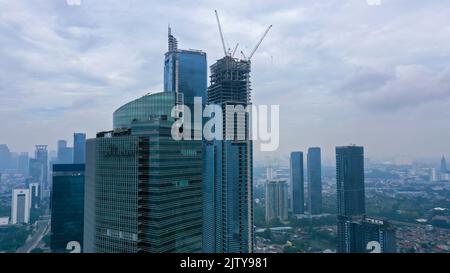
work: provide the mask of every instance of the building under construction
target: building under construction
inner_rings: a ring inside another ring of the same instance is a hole
[[[207,97],[208,104],[216,104],[222,108],[223,120],[223,140],[205,141],[204,148],[203,191],[204,197],[203,222],[203,251],[209,253],[249,253],[253,252],[254,239],[253,234],[253,149],[252,141],[249,137],[249,113],[245,113],[245,119],[235,118],[234,112],[229,115],[227,106],[241,106],[245,108],[251,104],[251,87],[250,82],[251,58],[270,29],[270,25],[248,58],[239,59],[234,57],[238,44],[233,51],[226,49],[219,18],[216,11],[216,16],[225,56],[211,66],[210,86]],[[228,138],[228,129],[233,130],[232,139]]]
[[[208,90],[208,104],[235,104],[246,105],[250,104],[251,100],[250,75],[251,64],[250,61],[238,59],[228,56],[224,57],[211,66],[211,77],[210,75],[211,84]]]

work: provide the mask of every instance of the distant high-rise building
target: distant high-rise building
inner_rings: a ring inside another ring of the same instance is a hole
[[[441,170],[440,168],[441,173],[446,173],[448,171],[448,167],[447,162],[445,156],[442,156],[441,161]]]
[[[266,179],[268,180],[272,180],[273,178],[273,168],[271,167],[267,167],[266,170]]]
[[[40,204],[41,194],[39,183],[29,183],[29,191],[30,203],[30,207],[31,209],[35,209],[39,208]]]
[[[352,217],[342,216],[338,216],[338,222],[340,226],[338,230],[338,243],[339,247],[338,252],[343,253],[368,253],[372,252],[387,253],[396,253],[396,229],[389,221],[365,216],[356,216]]]
[[[338,211],[338,215],[345,216],[357,216],[365,214],[365,195],[364,172],[364,148],[355,146],[336,147],[336,169],[337,191]]]
[[[36,182],[37,182],[41,185],[42,185],[44,169],[44,166],[42,162],[38,160],[34,159],[30,159],[29,162],[29,175],[31,179],[31,181]]]
[[[292,190],[292,209],[294,214],[305,214],[304,206],[305,202],[304,197],[304,171],[303,152],[292,152],[290,158],[290,165],[291,173],[290,177]]]
[[[429,173],[430,171],[429,176],[429,180],[430,182],[434,182],[438,180],[438,176],[437,173],[436,168],[430,168]]]
[[[85,164],[86,158],[86,134],[82,133],[74,133],[74,137],[73,144],[74,142],[73,153],[73,163],[76,164]]]
[[[19,171],[18,170],[19,154],[15,152],[11,152],[10,155],[11,155],[10,158],[10,169],[15,171]]]
[[[361,224],[353,219],[363,219],[366,213],[365,206],[365,193],[364,170],[364,148],[355,146],[336,147],[336,170],[337,192],[337,201],[338,213],[337,224],[338,246],[338,252],[342,253],[365,252],[364,237],[365,228],[360,228]]]
[[[0,171],[3,171],[9,169],[11,166],[11,153],[7,145],[5,144],[0,144]]]
[[[84,219],[84,206],[85,164],[55,164],[53,168],[52,202],[51,203],[51,228],[50,245],[52,252],[61,253],[66,251],[67,244],[72,241],[78,242],[82,246],[83,241]]]
[[[250,71],[251,65],[250,61],[234,59],[230,56],[226,56],[211,66],[211,84],[208,90],[208,103],[220,106],[222,110],[224,123],[222,124],[223,140],[205,141],[205,150],[203,183],[205,198],[204,202],[203,251],[209,253],[248,253],[253,251],[253,195],[252,191],[253,185],[253,158],[252,141],[249,136],[250,117],[248,113],[242,113],[235,119],[236,113],[230,109],[236,106],[244,108],[251,104]]]
[[[279,219],[280,221],[284,221],[288,220],[288,211],[289,207],[288,200],[288,185],[286,180],[268,180],[266,183],[265,206],[266,212],[266,222],[269,223],[274,219]]]
[[[48,154],[47,145],[36,145],[35,155],[35,159],[42,164],[42,173],[41,188],[41,192],[44,192],[48,190]]]
[[[202,213],[202,140],[187,140],[177,141],[172,138],[171,131],[174,120],[170,114],[172,109],[180,99],[176,93],[164,92],[145,96],[124,105],[114,112],[114,131],[98,133],[96,138],[87,140],[87,152],[85,198],[84,252],[120,253],[149,252],[153,253],[172,252],[189,253],[201,251]]]
[[[11,220],[12,224],[28,224],[30,220],[30,205],[29,190],[27,189],[13,189],[12,198],[11,216]]]
[[[29,154],[26,152],[19,154],[18,165],[18,171],[25,176],[28,176],[29,174]]]
[[[168,35],[169,45],[168,51],[165,55],[164,76],[164,91],[182,93],[184,96],[184,101],[187,106],[192,107],[194,102],[194,97],[201,97],[204,105],[206,103],[207,81],[207,60],[206,53],[199,50],[186,50],[178,49],[178,43],[176,38],[172,35],[170,26]],[[194,110],[191,108],[192,114]]]
[[[65,140],[58,140],[57,147],[57,164],[71,164],[73,161],[73,148],[67,146],[67,141]]]
[[[308,148],[307,160],[308,192],[308,210],[310,214],[320,214],[322,210],[322,190],[321,167],[321,149],[316,147],[316,148]]]

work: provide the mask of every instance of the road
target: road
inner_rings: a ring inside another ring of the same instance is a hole
[[[46,234],[47,233],[49,228],[50,220],[40,220],[36,222],[37,228],[32,237],[21,247],[17,249],[16,253],[29,253],[38,246],[42,239]]]

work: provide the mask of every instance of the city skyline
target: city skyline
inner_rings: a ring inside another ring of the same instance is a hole
[[[0,67],[6,80],[1,81],[0,122],[6,126],[1,140],[14,152],[33,152],[34,144],[45,143],[53,150],[58,139],[71,139],[73,132],[87,132],[88,138],[111,127],[110,112],[127,101],[145,94],[148,90],[163,91],[163,67],[168,23],[183,48],[198,48],[208,54],[208,67],[222,56],[221,46],[213,11],[216,7],[222,13],[225,37],[232,48],[235,42],[240,42],[244,52],[248,53],[269,22],[275,27],[254,59],[253,83],[255,104],[277,104],[281,105],[280,120],[280,149],[274,153],[261,153],[255,149],[255,160],[267,156],[287,156],[291,150],[305,150],[313,145],[322,147],[324,160],[332,158],[334,146],[356,143],[366,147],[366,157],[385,158],[401,155],[411,158],[440,156],[450,150],[448,123],[449,110],[448,69],[444,60],[448,54],[444,46],[437,48],[435,44],[450,44],[446,21],[447,9],[443,9],[440,1],[384,1],[378,6],[368,5],[365,0],[319,2],[314,1],[253,4],[249,2],[240,3],[239,8],[231,2],[214,6],[204,1],[198,1],[199,7],[155,3],[158,15],[141,1],[126,3],[112,1],[108,6],[86,1],[77,6],[69,6],[64,2],[35,4],[31,1],[4,2],[0,13],[5,24],[0,26],[1,40],[7,50],[0,53],[5,61]],[[12,114],[16,122],[7,122]],[[28,142],[33,132],[33,143]]]

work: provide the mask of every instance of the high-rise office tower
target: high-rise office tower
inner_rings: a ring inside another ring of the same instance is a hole
[[[67,141],[65,140],[58,140],[57,145],[57,161],[56,159],[57,164],[71,164],[73,161],[73,148],[67,146]]]
[[[10,169],[16,171],[18,170],[18,164],[19,158],[19,154],[15,152],[11,152],[10,155],[11,155],[10,158]]]
[[[373,252],[378,253],[396,253],[396,228],[387,220],[364,216],[338,216],[338,221],[342,227],[340,229],[338,235],[339,253],[369,253]]]
[[[32,159],[29,160],[29,175],[32,182],[36,182],[42,185],[44,169],[43,163],[40,161],[32,158]]]
[[[30,207],[31,209],[35,209],[39,208],[40,204],[41,193],[39,183],[29,183],[29,191],[30,203]]]
[[[337,224],[338,246],[338,253],[360,252],[358,248],[349,246],[358,244],[357,238],[362,236],[350,224],[354,217],[362,217],[365,213],[365,196],[364,173],[364,151],[363,147],[352,146],[336,147],[336,169],[337,191],[337,199],[338,215]]]
[[[12,224],[28,224],[30,220],[30,205],[29,190],[27,189],[13,189],[12,196],[11,219]]]
[[[51,228],[50,245],[52,252],[61,253],[66,251],[67,244],[72,241],[78,242],[82,246],[83,241],[84,219],[84,206],[85,164],[54,164],[53,169],[52,202],[51,203]]]
[[[305,204],[304,195],[304,171],[303,152],[292,152],[290,158],[290,177],[292,190],[292,194],[291,198],[293,214],[304,214],[305,210],[304,209],[304,202]]]
[[[7,145],[5,144],[0,144],[0,171],[3,171],[9,169],[11,166],[11,153]]]
[[[445,176],[446,173],[447,175],[448,169],[447,161],[445,157],[446,156],[442,156],[441,161],[441,165],[440,169],[441,177]]]
[[[345,216],[357,216],[365,214],[365,195],[364,172],[364,148],[355,146],[336,147],[336,169],[337,191],[338,211],[338,215]]]
[[[203,251],[210,253],[248,253],[253,251],[253,206],[252,202],[253,173],[252,142],[249,137],[249,127],[250,117],[248,113],[242,113],[236,117],[235,113],[230,109],[236,105],[245,108],[251,104],[250,71],[250,61],[234,59],[230,56],[226,56],[211,66],[211,84],[208,90],[208,103],[220,105],[223,115],[223,140],[205,141],[204,191],[205,196],[204,209]]]
[[[430,182],[434,182],[438,181],[438,177],[437,173],[436,168],[430,168],[429,171],[429,180]]]
[[[288,185],[286,180],[268,180],[266,183],[266,192],[265,196],[266,214],[266,222],[269,223],[274,219],[279,219],[280,221],[284,221],[288,220],[288,211],[289,207],[288,200]]]
[[[170,92],[183,93],[184,97],[184,101],[187,106],[192,107],[194,102],[194,97],[201,97],[204,105],[206,103],[207,81],[207,62],[206,53],[199,50],[185,50],[179,49],[177,39],[172,35],[170,26],[168,32],[168,51],[165,55],[164,76],[164,92]],[[191,107],[192,114],[194,110]]]
[[[18,171],[25,176],[28,176],[29,174],[29,156],[27,152],[26,152],[19,154],[18,165]]]
[[[45,192],[48,188],[48,156],[47,145],[36,145],[35,155],[35,159],[42,164],[42,173],[41,188],[41,192]]]
[[[73,153],[73,163],[76,164],[85,164],[86,158],[86,134],[82,133],[74,133],[74,137],[73,144],[74,142]]]
[[[180,94],[172,92],[164,92],[145,96],[124,105],[114,112],[114,131],[98,133],[96,138],[87,140],[87,152],[85,198],[84,252],[117,252],[121,253],[140,252],[160,253],[165,252],[201,252],[202,212],[202,140],[186,140],[178,141],[172,138],[171,131],[174,120],[171,116],[171,109],[181,101]]]
[[[308,210],[311,215],[320,214],[322,210],[322,189],[321,166],[321,149],[317,147],[308,149],[307,160],[307,168],[308,190]]]

